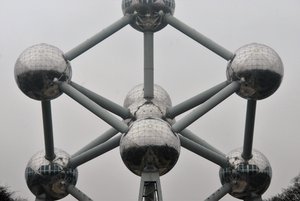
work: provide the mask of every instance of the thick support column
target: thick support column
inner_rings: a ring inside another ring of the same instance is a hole
[[[68,185],[67,188],[67,192],[69,193],[75,198],[79,201],[92,201],[92,199],[90,198],[85,194],[73,185]]]
[[[153,51],[154,47],[153,40],[154,36],[153,32],[145,32],[144,35],[144,98],[147,99],[152,99],[154,96],[154,49]]]
[[[225,81],[204,92],[197,95],[179,104],[168,109],[166,115],[167,117],[172,119],[181,114],[203,103],[206,101],[218,92],[224,88],[229,84],[228,81]]]
[[[50,161],[54,160],[56,156],[55,157],[54,147],[53,132],[52,121],[51,106],[51,102],[49,101],[43,101],[41,102],[42,108],[43,121],[44,133],[45,153],[45,158]]]
[[[252,149],[253,143],[254,129],[255,121],[256,105],[257,101],[255,100],[248,100],[247,105],[246,121],[245,125],[244,140],[243,150],[242,157],[246,160],[248,160],[252,158]]]
[[[228,193],[231,192],[232,186],[230,183],[227,183],[225,184],[214,193],[208,197],[205,201],[218,201],[222,198]]]
[[[204,147],[221,155],[225,157],[226,157],[226,155],[211,145],[209,144],[204,140],[199,137],[196,134],[192,133],[190,130],[186,129],[185,129],[180,132],[180,134],[184,137],[185,137],[190,140]]]
[[[214,163],[218,165],[223,168],[228,167],[229,164],[227,158],[202,146],[180,135],[179,135],[181,146],[189,150]]]
[[[119,146],[121,135],[119,135],[93,148],[88,150],[89,151],[84,152],[81,154],[70,158],[68,166],[74,168],[78,167],[78,166],[83,164],[105,153]]]
[[[129,109],[123,107],[115,103],[110,100],[103,97],[81,86],[80,85],[73,82],[72,82],[69,84],[86,96],[96,103],[100,106],[117,115],[123,118],[124,119],[131,117],[132,115],[129,110]]]
[[[151,172],[145,171],[147,172],[142,172],[140,186],[139,198],[138,201],[163,201],[162,194],[161,185],[160,183],[159,172]]]
[[[65,53],[64,56],[66,59],[67,60],[71,61],[72,60],[83,53],[96,45],[119,30],[130,23],[132,20],[134,16],[135,15],[126,15],[108,27],[82,43],[71,50]]]
[[[194,29],[188,26],[170,14],[166,14],[164,20],[169,24],[180,31],[196,41],[212,51],[220,56],[226,60],[231,60],[234,56],[234,54],[228,50],[221,46],[216,43],[210,39],[198,32]]]
[[[59,85],[60,89],[66,94],[83,106],[96,115],[121,133],[125,133],[128,131],[128,127],[125,123],[118,119],[114,116],[98,105],[90,99],[84,95],[67,83],[63,82],[60,82]]]
[[[199,106],[190,113],[178,121],[172,126],[172,130],[177,133],[179,133],[199,118],[205,114],[217,105],[234,93],[239,89],[240,85],[239,81],[234,81],[227,86],[201,105]]]
[[[83,153],[92,148],[96,147],[96,146],[105,142],[113,137],[120,132],[113,128],[111,128],[94,140],[87,145],[85,146],[74,154],[71,156],[73,157],[77,156]]]

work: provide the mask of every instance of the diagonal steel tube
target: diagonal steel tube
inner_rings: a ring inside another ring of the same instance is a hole
[[[119,135],[97,146],[86,151],[79,155],[70,158],[68,166],[74,168],[78,167],[78,166],[83,164],[105,153],[119,146],[121,135]]]
[[[217,105],[234,93],[238,90],[240,86],[240,82],[236,81],[234,81],[227,86],[209,99],[201,105],[199,106],[190,113],[178,121],[172,126],[172,130],[177,133],[179,133],[199,118],[205,114]]]
[[[121,29],[125,26],[129,24],[132,20],[134,16],[135,15],[125,15],[114,23],[105,29],[104,29],[90,38],[85,41],[69,51],[64,54],[64,56],[66,59],[66,60],[70,61],[77,57],[83,53],[96,45],[113,34]]]
[[[117,134],[120,132],[113,128],[112,128],[108,130],[101,135],[97,138],[91,142],[87,145],[85,146],[74,154],[71,156],[73,157],[77,156],[92,148],[94,148],[96,146],[105,142],[116,135]]]
[[[177,105],[170,108],[168,108],[166,116],[168,117],[166,118],[174,118],[179,115],[199,105],[203,103],[214,95],[218,92],[224,88],[229,84],[228,81],[225,81],[215,86],[210,89],[203,92],[183,102]]]
[[[211,145],[209,144],[205,141],[193,133],[189,130],[187,129],[185,129],[181,131],[180,134],[185,137],[192,141],[193,141],[204,147],[221,155],[225,157],[226,157],[226,155]]]
[[[130,110],[119,105],[91,91],[76,83],[72,82],[71,81],[70,85],[92,100],[93,101],[102,107],[119,116],[123,118],[124,119],[131,117],[132,115],[130,112]]]
[[[79,201],[92,201],[92,199],[90,198],[85,194],[73,185],[68,185],[66,189],[68,193],[69,193],[75,198]]]
[[[185,24],[170,14],[165,14],[164,20],[169,24],[180,31],[196,41],[212,51],[223,58],[228,61],[232,59],[234,56],[234,54],[228,50],[221,46],[216,43],[210,39],[198,32],[194,29]]]
[[[181,135],[179,135],[181,146],[191,151],[216,164],[223,168],[228,167],[229,164],[227,158],[222,155],[219,154],[206,148],[205,147],[198,144]]]
[[[245,160],[248,160],[252,158],[252,148],[253,144],[254,128],[255,123],[256,105],[257,101],[255,100],[250,100],[252,99],[248,100],[247,105],[246,119],[244,137],[244,142],[242,156]]]
[[[69,84],[65,82],[58,82],[59,84],[60,89],[66,94],[83,106],[96,115],[121,133],[125,133],[128,131],[128,127],[125,123],[121,121],[101,107],[94,102],[90,99],[81,93]]]
[[[154,53],[153,51],[154,47],[153,40],[154,35],[153,32],[145,32],[144,35],[144,98],[147,99],[152,99],[154,96]]]
[[[45,153],[45,158],[50,161],[54,160],[56,156],[55,155],[54,147],[53,132],[52,120],[51,107],[51,102],[49,101],[43,101],[41,102],[42,108],[43,123],[44,133]]]
[[[228,193],[231,192],[232,186],[232,184],[228,183],[226,183],[214,193],[208,197],[205,201],[218,201],[222,198]]]

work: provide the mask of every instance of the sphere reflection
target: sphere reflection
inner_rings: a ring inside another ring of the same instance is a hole
[[[283,68],[283,64],[280,58],[276,52],[268,46],[260,44],[253,43],[242,47],[236,51],[234,59],[228,64],[227,71],[227,76],[229,80],[242,80],[241,88],[237,94],[244,98],[249,99],[257,99],[255,100],[263,99],[273,94],[279,87],[281,83],[284,72]]]
[[[69,81],[71,77],[71,67],[68,61],[64,59],[62,51],[55,47],[47,44],[39,44],[28,48],[20,55],[16,62],[14,71],[15,75],[15,79],[20,90],[25,94],[31,98],[38,100],[50,100],[55,98],[61,95],[62,93],[59,89],[57,84],[55,84],[54,80],[65,81]]]
[[[172,132],[169,124],[159,119],[141,119],[134,122],[130,127],[129,131],[125,134],[123,136],[120,143],[120,151],[122,159],[126,166],[130,170],[135,174],[140,176],[142,172],[146,169],[153,169],[159,171],[160,175],[166,174],[170,170],[171,170],[176,163],[178,159],[180,151],[180,142],[178,136]]]
[[[68,195],[66,189],[66,185],[69,184],[75,185],[77,181],[78,174],[77,169],[68,168],[67,165],[69,161],[70,156],[65,152],[59,149],[55,149],[56,158],[51,162],[45,159],[45,152],[41,151],[36,154],[31,158],[26,167],[25,176],[28,187],[35,196],[39,196],[45,194],[48,199],[58,200]]]
[[[260,196],[266,191],[270,184],[272,175],[272,170],[268,160],[263,154],[253,149],[253,156],[250,160],[246,161],[242,158],[241,153],[242,155],[242,149],[237,149],[228,154],[229,164],[230,162],[231,167],[223,168],[220,169],[220,179],[222,184],[229,183],[233,184],[232,190],[230,193],[232,196],[241,199],[248,199],[254,196]]]
[[[142,0],[123,0],[122,3],[122,8],[124,15],[127,14],[132,14],[136,12],[136,16],[134,20],[131,24],[131,26],[139,31],[146,32],[155,32],[160,30],[166,26],[168,24],[163,21],[163,15],[162,17],[159,13],[161,10],[164,14],[169,13],[173,15],[175,8],[175,1],[173,0],[146,0],[148,1]]]

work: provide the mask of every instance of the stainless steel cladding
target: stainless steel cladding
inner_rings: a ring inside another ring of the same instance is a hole
[[[28,187],[35,196],[38,196],[44,194],[48,196],[47,198],[53,200],[60,199],[68,195],[65,187],[69,184],[75,185],[77,181],[78,175],[77,169],[68,168],[67,166],[69,161],[70,156],[65,152],[61,150],[55,149],[56,158],[51,162],[45,159],[45,152],[41,151],[36,154],[31,158],[26,167],[25,176]]]
[[[173,0],[123,0],[122,3],[122,8],[124,15],[127,14],[131,14],[136,13],[136,15],[135,19],[131,24],[131,26],[139,31],[146,32],[150,31],[151,32],[155,32],[160,30],[168,24],[164,22],[162,13],[163,14],[169,13],[173,15],[174,14],[175,6],[175,1]]]
[[[47,44],[39,44],[28,48],[20,55],[16,62],[14,72],[16,81],[18,86],[22,92],[31,98],[38,100],[50,100],[55,98],[61,95],[62,93],[59,89],[58,85],[54,82],[55,80],[64,81],[69,81],[71,78],[71,67],[68,61],[64,59],[62,51],[55,47]]]
[[[266,98],[271,95],[277,90],[281,83],[284,73],[283,64],[280,58],[276,52],[268,46],[256,43],[252,43],[244,46],[237,50],[234,57],[232,61],[229,62],[227,69],[227,76],[229,80],[241,80],[242,82],[241,87],[237,94],[244,98],[249,99],[253,99],[257,100]]]
[[[170,170],[171,170],[176,163],[178,159],[180,152],[180,142],[178,136],[172,132],[170,125],[166,122],[162,120],[158,119],[141,119],[134,122],[130,127],[128,133],[124,134],[121,140],[120,145],[120,151],[122,159],[126,166],[130,170],[135,174],[140,176],[143,171],[151,170],[158,171],[160,175],[166,174]]]
[[[128,108],[130,109],[132,114],[136,113],[140,106],[141,106],[146,104],[150,102],[144,99],[144,91],[143,84],[141,84],[134,87],[134,88],[129,91],[124,101],[124,107]],[[155,84],[154,87],[154,98],[149,101],[152,103],[159,108],[159,109],[163,114],[164,115],[166,114],[166,110],[167,108],[172,106],[171,98],[170,97],[168,93],[160,86]]]
[[[261,153],[253,149],[253,157],[249,160],[244,160],[241,155],[242,153],[242,149],[236,149],[228,154],[228,159],[231,166],[226,168],[221,168],[219,174],[220,172],[220,179],[222,184],[229,183],[233,185],[232,189],[230,193],[233,196],[240,199],[248,199],[254,196],[260,196],[266,191],[270,184],[272,176],[272,170],[269,162],[267,158]]]

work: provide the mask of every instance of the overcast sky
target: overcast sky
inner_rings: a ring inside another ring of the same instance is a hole
[[[300,137],[299,132],[300,98],[299,94],[300,55],[300,0],[275,1],[271,0],[177,0],[174,16],[233,52],[243,45],[254,42],[262,43],[272,47],[280,56],[285,66],[285,75],[281,86],[275,94],[268,98],[258,102],[254,141],[254,148],[261,151],[270,161],[273,171],[272,183],[264,197],[270,197],[288,186],[291,179],[299,173],[300,162],[299,157],[299,147]],[[15,61],[23,50],[35,44],[46,43],[56,46],[66,52],[123,16],[121,8],[121,0],[53,0],[49,1],[33,0],[0,0],[0,88],[1,93],[0,118],[0,184],[9,186],[21,196],[34,201],[34,197],[27,188],[24,176],[25,167],[31,156],[44,148],[43,139],[42,117],[40,103],[25,96],[18,88],[15,82],[13,73]],[[155,82],[168,91],[174,105],[211,87],[226,80],[226,61],[171,27],[168,26],[155,34]],[[71,62],[73,73],[72,80],[122,105],[127,92],[134,86],[143,82],[143,34],[128,26]],[[118,148],[79,167],[79,177],[77,187],[95,200],[137,200],[140,179],[129,171],[123,163]],[[203,200],[221,186],[218,175],[219,167],[212,163],[182,148],[180,157],[175,167],[166,175],[161,178],[164,201],[194,201]],[[72,154],[110,127],[67,96],[63,95],[52,101],[52,110],[55,146]],[[189,129],[225,153],[242,146],[246,105],[246,101],[235,94],[190,126]],[[222,199],[226,201],[233,200],[230,195]],[[73,197],[69,196],[63,200],[72,201]]]

